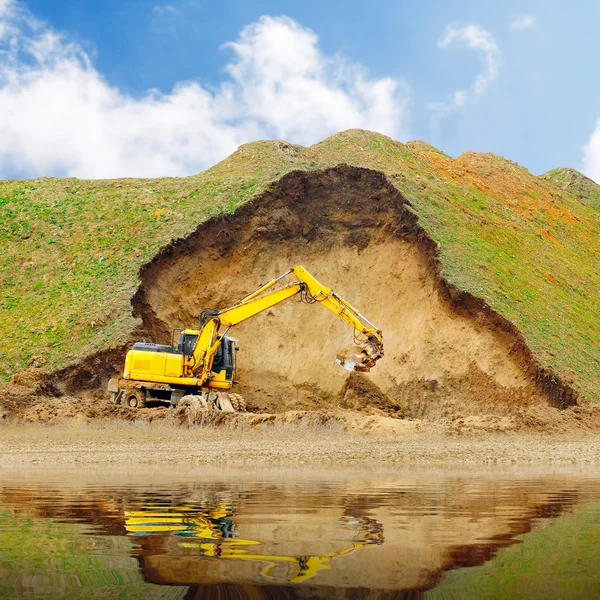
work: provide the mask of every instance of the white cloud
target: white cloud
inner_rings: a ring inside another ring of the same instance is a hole
[[[481,55],[483,68],[477,75],[469,89],[457,90],[450,97],[448,101],[429,104],[429,108],[435,112],[438,119],[453,111],[462,108],[469,103],[474,103],[480,100],[491,83],[498,78],[498,65],[500,54],[498,47],[492,35],[477,24],[471,24],[463,27],[448,26],[444,34],[438,42],[439,49],[445,49],[454,43],[460,43],[473,50],[478,51]]]
[[[264,17],[242,30],[238,40],[227,45],[233,56],[226,69],[227,77],[213,90],[192,81],[180,82],[169,94],[150,89],[142,98],[135,98],[108,84],[80,46],[35,19],[18,2],[0,1],[0,176],[64,175],[95,178],[100,177],[183,175],[198,172],[230,154],[239,144],[262,138],[280,138],[300,144],[311,144],[339,130],[354,127],[374,129],[400,139],[407,139],[408,97],[405,86],[395,79],[370,77],[363,68],[340,57],[324,55],[317,45],[317,35],[289,18]]]
[[[532,28],[536,22],[536,17],[533,15],[522,14],[517,16],[512,20],[510,24],[510,28],[516,30],[524,30]]]
[[[0,17],[2,17],[8,13],[9,12],[11,12],[16,8],[15,3],[13,0],[0,0]]]
[[[177,36],[177,23],[183,12],[181,6],[170,3],[165,3],[163,4],[157,4],[152,7],[152,13],[150,23],[153,32],[158,35],[163,35],[167,33],[172,36]]]
[[[175,14],[180,12],[179,8],[173,4],[168,3],[166,4],[158,4],[153,6],[152,10],[154,14],[159,16],[164,15]]]
[[[597,119],[595,128],[588,142],[583,149],[583,169],[585,174],[596,182],[600,182],[600,119]]]

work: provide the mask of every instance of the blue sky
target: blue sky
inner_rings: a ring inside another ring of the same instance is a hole
[[[5,128],[0,120],[0,176],[74,175],[84,177],[181,175],[199,171],[228,154],[240,143],[262,137],[287,137],[289,142],[312,143],[330,135],[336,129],[356,126],[377,129],[400,140],[424,139],[453,156],[469,150],[501,154],[539,174],[557,166],[573,166],[600,181],[600,83],[594,66],[600,53],[600,3],[582,0],[568,4],[552,1],[378,1],[336,0],[313,2],[224,0],[218,3],[199,0],[146,1],[0,0],[0,110],[11,119]],[[20,43],[20,50],[8,52],[9,28],[12,47]]]

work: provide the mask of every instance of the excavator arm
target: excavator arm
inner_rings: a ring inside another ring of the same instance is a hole
[[[291,270],[299,280],[307,286],[308,294],[311,300],[319,303],[331,311],[351,326],[358,332],[364,335],[365,340],[357,342],[359,346],[359,355],[347,356],[338,358],[338,363],[348,370],[369,371],[383,355],[382,333],[378,328],[347,301],[338,295],[331,289],[321,284],[301,266],[296,266]]]
[[[297,295],[301,295],[304,301],[309,304],[318,303],[327,308],[364,336],[364,340],[358,342],[358,354],[338,356],[338,363],[348,370],[369,371],[383,355],[382,332],[348,302],[336,294],[329,288],[321,284],[301,266],[296,266],[278,277],[266,283],[232,307],[219,311],[204,311],[201,315],[201,329],[192,359],[194,368],[204,375],[203,380],[209,376],[214,357],[224,336],[230,328]],[[269,291],[283,279],[292,274],[296,276],[296,281],[280,289]]]
[[[198,378],[205,381],[210,375],[214,359],[224,336],[231,327],[237,325],[286,300],[300,293],[301,289],[300,284],[292,284],[264,296],[256,297],[251,301],[245,304],[242,302],[228,309],[221,311],[204,310],[200,316],[201,328],[193,355],[187,358],[187,366],[189,370],[198,373]]]

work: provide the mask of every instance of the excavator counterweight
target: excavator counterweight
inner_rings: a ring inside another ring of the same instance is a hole
[[[237,340],[227,335],[231,328],[289,299],[299,295],[306,304],[318,303],[331,311],[353,328],[355,333],[356,353],[345,351],[338,353],[337,362],[349,371],[369,371],[383,355],[382,332],[348,302],[320,283],[301,266],[296,266],[263,285],[231,307],[223,310],[204,309],[200,314],[200,326],[199,330],[185,329],[174,330],[170,346],[138,342],[127,354],[122,378],[109,380],[108,391],[114,403],[136,408],[145,406],[148,401],[166,402],[174,406],[189,406],[230,411],[244,410],[246,404],[239,394],[229,392],[234,383],[237,347]],[[274,289],[280,281],[293,274],[296,280],[278,289]]]

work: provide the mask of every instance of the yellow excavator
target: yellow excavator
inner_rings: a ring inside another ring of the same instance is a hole
[[[301,266],[296,266],[263,285],[230,308],[218,311],[206,309],[200,313],[200,330],[173,329],[170,346],[138,341],[127,354],[122,378],[113,378],[107,383],[112,402],[134,408],[144,407],[148,401],[166,402],[173,406],[188,406],[221,410],[228,412],[245,410],[245,400],[238,394],[228,392],[234,384],[236,363],[237,339],[226,335],[231,328],[297,295],[307,304],[321,304],[349,324],[359,335],[356,354],[338,355],[337,362],[349,371],[369,371],[383,355],[382,332],[355,308],[329,288],[321,284]],[[282,279],[293,274],[297,280],[283,287],[273,290]]]

